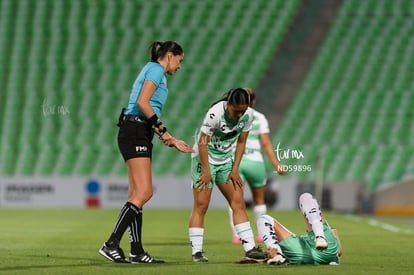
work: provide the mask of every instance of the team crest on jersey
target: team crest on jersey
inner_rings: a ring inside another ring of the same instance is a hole
[[[244,128],[245,126],[245,121],[240,121],[238,125],[238,128]]]

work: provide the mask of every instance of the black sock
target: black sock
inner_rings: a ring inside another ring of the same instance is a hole
[[[131,249],[130,253],[134,255],[139,255],[143,253],[144,253],[144,248],[143,250],[141,235],[142,237],[142,209],[138,209],[140,210],[130,225],[129,229],[130,239],[130,243]]]
[[[115,246],[119,245],[120,242],[123,235],[125,231],[131,223],[136,217],[140,209],[128,201],[123,207],[120,212],[119,216],[114,229],[108,241],[107,240],[107,245],[111,246]]]

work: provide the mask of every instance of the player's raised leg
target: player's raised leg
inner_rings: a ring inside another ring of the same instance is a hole
[[[315,247],[319,250],[325,250],[328,246],[327,242],[325,238],[323,227],[324,218],[320,209],[318,202],[314,199],[312,195],[308,193],[303,193],[299,198],[299,205],[301,210],[304,215],[308,230],[313,230],[315,237]]]

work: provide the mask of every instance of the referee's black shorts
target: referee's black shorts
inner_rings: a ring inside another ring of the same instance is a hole
[[[153,148],[152,140],[154,135],[154,131],[149,123],[143,122],[131,121],[125,120],[120,123],[117,141],[119,149],[125,161],[134,158],[147,157],[152,158],[152,146]]]

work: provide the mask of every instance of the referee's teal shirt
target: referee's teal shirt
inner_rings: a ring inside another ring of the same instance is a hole
[[[129,100],[127,109],[125,112],[125,114],[137,115],[145,118],[144,114],[137,105],[137,101],[142,89],[142,87],[145,81],[148,80],[152,81],[155,85],[156,89],[153,95],[150,100],[150,104],[158,117],[160,117],[163,106],[167,98],[168,93],[167,82],[164,71],[164,67],[158,63],[154,62],[148,62],[143,68],[137,77],[133,85]]]

